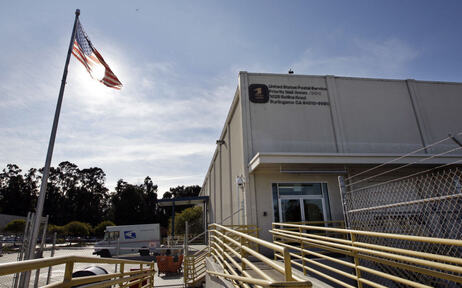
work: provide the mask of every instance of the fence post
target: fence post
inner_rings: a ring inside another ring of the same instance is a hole
[[[277,240],[277,236],[276,238],[275,234],[272,233],[273,243]],[[273,259],[276,260],[277,260],[276,253],[277,252],[273,250]],[[276,229],[275,228],[275,224],[273,221],[272,226],[272,230]]]
[[[347,229],[350,229],[350,226],[348,212],[346,200],[346,189],[345,185],[344,178],[343,176],[338,176],[338,180],[340,192],[341,199],[343,212],[344,217],[345,225]]]
[[[54,232],[53,237],[53,242],[51,250],[51,254],[50,257],[54,257],[56,244],[57,234],[57,232]],[[48,285],[50,282],[51,274],[52,270],[52,266],[49,266],[47,276],[46,284]]]
[[[152,288],[154,287],[154,273],[155,275],[154,266],[154,262],[151,262],[150,267],[151,273],[150,277],[150,281],[149,281],[150,283],[149,287]]]
[[[304,255],[305,257],[304,248],[304,241],[302,240],[300,240],[300,244],[302,260],[303,271],[304,275],[308,275],[307,274],[305,266],[305,262]],[[302,237],[302,233],[303,231],[302,227],[299,227],[299,237]]]
[[[65,269],[64,277],[63,281],[64,283],[69,282],[72,280],[72,275],[74,264],[74,262],[70,261],[68,262],[66,262]],[[69,285],[65,285],[66,288]]]
[[[357,279],[357,284],[358,288],[362,288],[363,286],[359,279],[361,278],[361,273],[359,269],[358,270],[359,262],[359,258],[357,257],[357,253],[356,251],[352,251],[354,256],[355,271]],[[354,247],[355,246],[354,242],[356,241],[356,237],[354,233],[350,232],[351,241],[351,245]]]
[[[139,278],[141,279],[137,279],[139,280],[138,287],[139,288],[143,287],[142,286],[143,281],[143,277]],[[140,264],[140,269],[138,270],[143,271],[143,264]]]
[[[197,276],[196,273],[196,260],[194,256],[192,256],[192,260],[193,270],[192,268],[193,273],[192,277],[193,281],[195,280]]]
[[[189,234],[188,236],[189,232],[188,221],[185,221],[185,230],[184,239],[185,237],[184,242],[184,255],[187,256],[188,256],[188,252],[189,248],[188,246]]]
[[[213,235],[214,235],[213,232],[216,227],[211,224],[208,227],[207,231],[208,237],[208,257],[212,256],[211,255],[211,250]]]
[[[285,270],[285,281],[291,281],[293,280],[292,275],[291,259],[289,249],[285,247],[283,251],[284,264]]]
[[[124,276],[123,277],[124,269],[124,263],[122,262],[119,267],[121,268],[119,268],[120,270],[119,269],[120,274],[122,274],[120,277],[121,280]]]
[[[43,257],[43,254],[44,246],[46,246],[46,236],[48,221],[49,216],[47,215],[45,218],[45,220],[42,226],[43,231],[42,232],[42,237],[41,241],[37,254],[34,258],[36,257],[38,258]],[[38,286],[40,274],[40,269],[37,269],[36,272],[34,282],[34,288],[37,288]]]
[[[221,233],[222,233],[221,239],[223,244],[226,244],[225,239],[226,234],[226,230],[225,229],[221,229]],[[222,250],[223,248],[223,252],[226,252],[226,246],[223,245]],[[216,243],[219,244],[219,243],[220,242]]]
[[[256,238],[259,238],[259,229],[256,225],[255,229],[256,233]],[[258,244],[256,244],[258,254],[259,252],[260,254],[260,245]]]
[[[241,244],[240,250],[241,262],[241,266],[242,270],[245,270],[246,266],[244,262],[241,260],[244,259],[246,254],[245,253],[244,248],[243,250],[244,240],[242,236],[240,236],[240,246]]]

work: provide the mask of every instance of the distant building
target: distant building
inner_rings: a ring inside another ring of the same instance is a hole
[[[211,196],[207,213],[209,223],[259,225],[261,238],[271,241],[271,236],[268,232],[273,222],[345,220],[337,176],[347,176],[384,162],[442,139],[450,133],[461,132],[462,83],[356,78],[347,77],[268,74],[240,72],[237,89],[203,184],[201,194]],[[456,142],[448,142],[444,145],[424,150],[409,159],[414,160],[457,146]],[[449,154],[426,161],[426,164],[450,163],[462,155]]]

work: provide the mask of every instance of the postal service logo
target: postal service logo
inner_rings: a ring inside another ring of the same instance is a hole
[[[136,232],[132,231],[124,231],[124,238],[127,239],[136,239]]]
[[[267,103],[269,100],[269,91],[267,86],[263,84],[253,84],[249,85],[249,98],[251,102],[256,103]]]

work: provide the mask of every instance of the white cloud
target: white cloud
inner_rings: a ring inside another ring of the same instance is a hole
[[[53,159],[53,165],[66,160],[76,163],[81,168],[93,166],[101,167],[107,173],[107,186],[112,190],[119,178],[132,183],[140,183],[149,175],[158,186],[161,193],[176,185],[201,185],[215,146],[213,141],[218,137],[237,84],[237,74],[220,76],[205,82],[188,81],[187,76],[179,73],[175,63],[139,63],[128,57],[128,53],[101,45],[99,50],[124,85],[121,91],[110,89],[90,78],[83,66],[72,58],[71,61]],[[9,140],[0,142],[0,163],[3,167],[8,163],[17,163],[22,169],[43,166],[57,94],[59,69],[53,69],[47,73],[33,73],[26,85],[22,85],[21,73],[29,68],[25,61],[18,64],[17,72],[10,75],[0,74],[0,81],[7,79],[9,84],[2,85],[2,90],[8,93],[7,101],[1,101],[0,113],[7,111],[11,115],[23,114],[25,120],[19,122],[11,120],[0,125],[0,138]],[[52,61],[51,67],[59,67],[59,60],[54,57],[47,59],[35,54],[36,66],[45,67],[47,61]],[[30,91],[36,91],[33,98]]]
[[[335,75],[365,77],[403,78],[410,77],[408,68],[410,63],[419,56],[418,50],[401,40],[393,38],[382,41],[376,41],[361,39],[355,39],[343,45],[349,49],[335,49],[336,52],[330,53],[323,49],[311,48],[306,50],[299,60],[297,60],[292,66],[297,74]]]
[[[71,62],[55,148],[53,165],[66,160],[76,163],[81,167],[99,166],[106,172],[108,188],[112,189],[119,178],[134,183],[141,183],[145,176],[150,176],[160,187],[161,192],[167,191],[169,187],[178,185],[201,184],[215,147],[214,141],[219,134],[236,89],[239,68],[235,66],[212,79],[190,80],[189,75],[181,74],[182,69],[175,62],[138,62],[125,51],[116,49],[107,38],[98,38],[98,48],[125,87],[120,91],[110,89],[90,78],[83,66],[72,58]],[[17,163],[23,170],[43,165],[62,71],[63,60],[55,52],[45,49],[37,49],[18,60],[2,58],[9,73],[0,73],[0,118],[2,123],[0,127],[0,146],[0,164]],[[344,44],[349,48],[332,53],[313,45],[292,66],[297,74],[327,74],[374,77],[406,77],[407,67],[419,54],[416,50],[401,40],[370,41],[357,39]],[[275,72],[269,64],[247,63],[248,71],[265,72]],[[54,49],[59,50],[68,40],[62,39]]]

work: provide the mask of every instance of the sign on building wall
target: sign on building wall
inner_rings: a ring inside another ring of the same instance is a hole
[[[262,84],[251,84],[249,87],[249,100],[254,103],[267,103],[277,105],[297,105],[328,106],[329,102],[325,99],[321,100],[319,97],[327,96],[327,89],[326,87],[303,85],[291,85],[269,84],[270,85]]]

